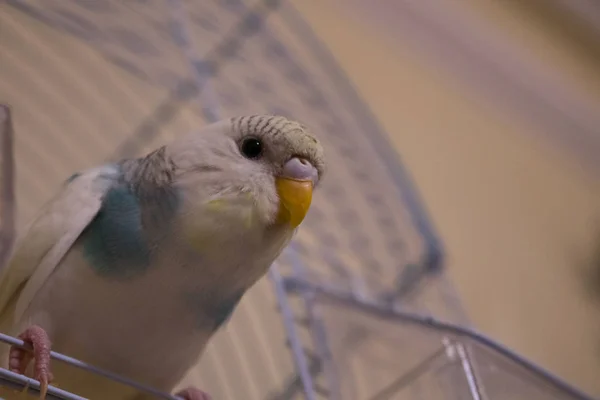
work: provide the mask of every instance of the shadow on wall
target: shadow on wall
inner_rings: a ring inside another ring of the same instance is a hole
[[[581,275],[585,290],[589,293],[589,294],[597,303],[600,307],[600,222],[596,222],[597,227],[593,246],[591,254],[587,257],[584,258],[578,263],[582,271]],[[600,355],[600,347],[599,349],[599,357]]]
[[[581,269],[581,276],[583,289],[595,303],[600,311],[600,222],[596,222],[596,232],[592,248],[592,252],[581,260],[578,264]],[[595,355],[600,359],[600,339],[599,337],[595,351]]]

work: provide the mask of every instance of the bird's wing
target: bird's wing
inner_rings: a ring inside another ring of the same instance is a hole
[[[35,295],[83,231],[95,217],[101,206],[104,196],[117,176],[118,170],[112,166],[103,166],[74,175],[42,209],[26,231],[17,241],[10,261],[0,273],[0,321],[11,314],[16,321],[26,309]],[[10,306],[16,299],[16,308],[12,311]]]

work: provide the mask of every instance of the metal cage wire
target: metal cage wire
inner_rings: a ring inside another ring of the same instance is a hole
[[[332,168],[297,238],[269,273],[247,297],[229,326],[214,339],[200,365],[185,379],[200,383],[217,398],[293,399],[297,397],[343,399],[591,399],[587,395],[479,333],[463,326],[469,324],[442,269],[442,246],[405,169],[368,110],[329,53],[296,11],[282,0],[256,1],[228,0],[199,2],[175,0],[37,2],[33,0],[6,0],[3,27],[8,34],[5,44],[7,59],[0,72],[16,77],[14,82],[0,82],[0,89],[17,115],[17,160],[39,154],[41,145],[61,156],[62,163],[44,156],[21,168],[24,172],[17,184],[21,218],[29,217],[39,199],[73,170],[106,159],[137,155],[176,134],[192,129],[199,119],[209,123],[223,116],[261,112],[279,114],[305,121],[322,137]],[[40,72],[31,65],[36,57],[18,52],[25,44],[47,53],[46,77],[55,76],[56,83],[31,77]],[[0,370],[0,383],[20,387],[28,383],[31,394],[36,392],[37,381]],[[130,385],[134,383],[56,353],[53,357]],[[49,399],[78,399],[82,397],[51,387]],[[87,100],[58,100],[56,91],[68,99],[76,86]],[[68,105],[71,111],[52,119],[52,111]],[[0,341],[21,345],[19,340],[2,335]],[[268,372],[262,373],[249,366],[258,361]],[[87,133],[65,139],[66,131]],[[159,398],[175,398],[167,394],[153,393]],[[29,79],[42,88],[21,83]],[[42,183],[38,176],[53,176]],[[61,145],[52,146],[48,135]]]

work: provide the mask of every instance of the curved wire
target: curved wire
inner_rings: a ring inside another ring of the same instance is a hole
[[[159,133],[161,128],[176,117],[185,103],[189,102],[203,90],[207,80],[216,77],[220,72],[225,62],[229,61],[241,46],[253,35],[259,31],[267,16],[275,10],[283,0],[263,0],[247,12],[223,39],[203,56],[201,76],[205,79],[185,80],[177,84],[169,93],[165,99],[158,104],[138,126],[135,130],[119,147],[115,153],[116,159],[131,156],[140,147],[141,143],[151,140]],[[255,29],[252,24],[257,21],[262,22]],[[261,6],[264,1],[265,7]]]
[[[364,132],[370,132],[369,141],[381,158],[395,184],[399,189],[401,201],[406,205],[415,226],[425,241],[425,253],[422,261],[423,273],[439,271],[443,268],[445,257],[444,246],[432,222],[424,202],[418,192],[409,171],[403,166],[400,157],[379,125],[368,105],[364,103],[350,81],[345,75],[330,51],[321,41],[310,25],[303,19],[292,3],[288,2],[282,10],[281,15],[288,27],[309,44],[308,46],[319,61],[324,70],[328,71],[333,83],[337,89],[351,106],[352,115],[356,116],[355,120],[357,124],[361,125]]]
[[[57,352],[51,351],[51,358],[70,365],[104,377],[125,385],[132,387],[142,392],[155,396],[156,398],[168,400],[183,400],[181,397],[175,396],[147,387],[127,378],[121,376],[93,366],[76,359]],[[30,345],[19,339],[2,333],[0,333],[0,341],[32,352],[32,349]],[[32,379],[26,378],[26,381],[39,385],[38,381]],[[0,373],[0,378],[3,374],[5,373]]]
[[[205,63],[197,53],[195,44],[192,38],[188,22],[187,14],[183,0],[167,0],[172,7],[173,13],[173,23],[171,28],[177,39],[177,45],[179,45],[187,59],[191,72],[196,84],[196,92],[200,98],[199,101],[203,116],[209,123],[218,121],[220,119],[219,104],[215,94],[209,82],[211,75],[207,73]]]
[[[10,388],[16,391],[22,391],[26,389],[29,394],[40,395],[40,383],[36,380],[10,371],[0,367],[0,386]],[[46,399],[49,400],[88,400],[84,398],[51,385],[49,385],[47,390]]]
[[[504,355],[538,375],[543,377],[560,389],[582,400],[591,400],[591,398],[545,370],[535,365],[502,345],[479,333],[467,328],[437,320],[431,317],[390,309],[383,309],[367,302],[339,293],[334,289],[321,287],[321,294],[327,297],[383,317],[403,320],[468,337],[473,340]],[[442,245],[417,194],[412,185],[407,172],[400,166],[392,147],[386,144],[384,134],[372,135],[372,143],[379,153],[400,190],[403,201],[407,204],[417,228],[425,239],[426,249],[424,264],[430,270],[440,269],[443,261],[443,252]],[[217,60],[202,61],[195,51],[186,19],[186,14],[181,0],[170,0],[175,14],[173,18],[177,21],[174,25],[191,68],[196,86],[185,93],[192,97],[202,92],[202,88],[206,89],[208,79],[217,73]],[[339,87],[346,93],[350,93],[349,100],[358,98],[352,87],[339,76],[339,69],[327,51],[314,34],[303,34],[312,30],[298,15],[293,15],[293,19],[288,21],[293,28],[300,31],[302,36],[311,41],[316,52],[324,65],[336,71],[332,74],[339,82]],[[127,379],[117,376],[61,354],[52,352],[53,358],[70,364],[165,399],[178,399],[175,397],[154,391]],[[367,108],[355,100],[355,113],[367,132],[381,132]],[[218,117],[218,104],[211,95],[203,97],[207,104],[202,104],[203,114],[208,121],[215,121]],[[27,348],[22,341],[0,334],[0,341]],[[301,283],[287,280],[290,290],[300,290]],[[151,124],[157,124],[157,119],[152,118]],[[285,293],[278,293],[278,297],[285,296]],[[184,84],[190,86],[190,80]],[[181,89],[176,92],[181,96]],[[33,379],[26,382],[35,383]],[[75,399],[80,397],[69,397]]]
[[[289,304],[285,290],[284,280],[280,274],[276,263],[274,263],[269,270],[268,275],[273,284],[276,296],[279,304],[280,310],[287,333],[295,363],[296,363],[305,395],[308,400],[316,400],[313,381],[308,362],[303,350],[301,341],[296,331],[293,313]]]
[[[410,323],[447,333],[468,338],[479,344],[500,354],[513,361],[544,380],[555,388],[580,400],[598,400],[571,385],[542,367],[535,364],[512,350],[489,337],[473,329],[449,322],[440,320],[433,317],[390,307],[384,307],[365,299],[358,299],[354,296],[330,285],[317,284],[293,277],[283,279],[287,291],[301,293],[305,291],[313,292],[333,302],[353,308],[384,319]]]
[[[219,105],[218,100],[209,83],[211,75],[206,73],[203,62],[197,54],[191,37],[186,14],[182,0],[168,0],[174,9],[174,18],[176,22],[173,27],[179,42],[187,59],[196,84],[196,91],[200,98],[200,104],[203,114],[207,121],[214,122],[219,119]],[[282,278],[275,263],[270,269],[268,275],[273,284],[275,293],[290,343],[295,362],[298,369],[305,396],[310,400],[316,400],[314,386],[307,360],[302,349],[302,344],[297,334],[292,312],[287,301],[287,295],[284,290]]]

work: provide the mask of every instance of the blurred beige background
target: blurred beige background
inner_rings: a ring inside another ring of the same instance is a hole
[[[545,137],[538,127],[522,118],[481,101],[473,91],[419,56],[397,36],[384,35],[385,27],[370,24],[359,2],[351,2],[351,8],[335,3],[303,0],[293,3],[308,16],[314,28],[345,69],[392,139],[414,177],[445,243],[448,254],[448,269],[474,326],[591,393],[600,394],[600,305],[585,285],[586,271],[594,264],[594,250],[600,240],[600,181],[598,172],[583,167],[578,157]],[[496,25],[519,46],[526,46],[536,57],[571,78],[571,83],[591,97],[600,116],[600,63],[593,51],[574,44],[566,38],[554,21],[533,18],[513,2],[490,2],[472,0],[470,6],[486,24]]]
[[[444,63],[431,61],[419,51],[419,45],[397,30],[393,23],[377,24],[377,13],[368,14],[360,1],[297,0],[293,2],[334,55],[389,135],[413,176],[449,253],[447,267],[475,327],[589,392],[600,396],[600,303],[586,284],[586,274],[593,266],[593,252],[600,239],[600,174],[578,151],[594,150],[565,147],[531,118],[483,100],[485,96],[446,70]],[[600,63],[597,50],[586,49],[581,37],[568,37],[557,21],[518,7],[518,2],[494,2],[471,0],[460,3],[483,25],[496,28],[508,41],[563,77],[600,116]],[[43,136],[44,118],[28,115],[17,92],[18,86],[0,78],[0,99],[7,97],[16,108],[16,122],[24,135],[17,138],[20,173],[38,189],[54,187],[74,170],[102,159],[119,139],[110,134],[132,127],[126,119],[107,119],[109,105],[99,105],[97,116],[81,114],[75,125],[93,132],[101,131],[105,140],[93,144],[96,154],[76,154],[42,178],[31,174],[22,160],[41,155],[32,153],[33,145],[43,142],[47,153],[64,144]],[[27,31],[20,30],[21,14],[0,5],[0,44],[11,51],[0,53],[0,72],[10,77],[12,61],[20,60],[32,66],[41,64],[42,39],[59,43],[47,60],[68,56],[74,64],[87,67],[91,77],[98,73],[95,85],[113,93],[115,100],[127,95],[117,84],[125,79],[119,71],[111,72],[108,81],[100,81],[105,62],[84,47],[29,19]],[[32,81],[18,83],[29,90],[48,89],[47,82],[62,79],[50,68],[38,72]],[[20,218],[30,217],[42,200],[26,195],[30,187],[20,186]],[[52,113],[69,104],[65,99],[29,99]],[[140,98],[156,100],[160,93],[131,81],[128,88]],[[78,89],[72,94],[79,103],[93,102],[84,84],[71,77]],[[144,116],[143,107],[122,109],[129,115]],[[72,147],[91,140],[92,135],[73,139]],[[26,35],[37,50],[22,44]],[[379,13],[392,3],[381,1]],[[174,124],[187,124],[181,119]]]

